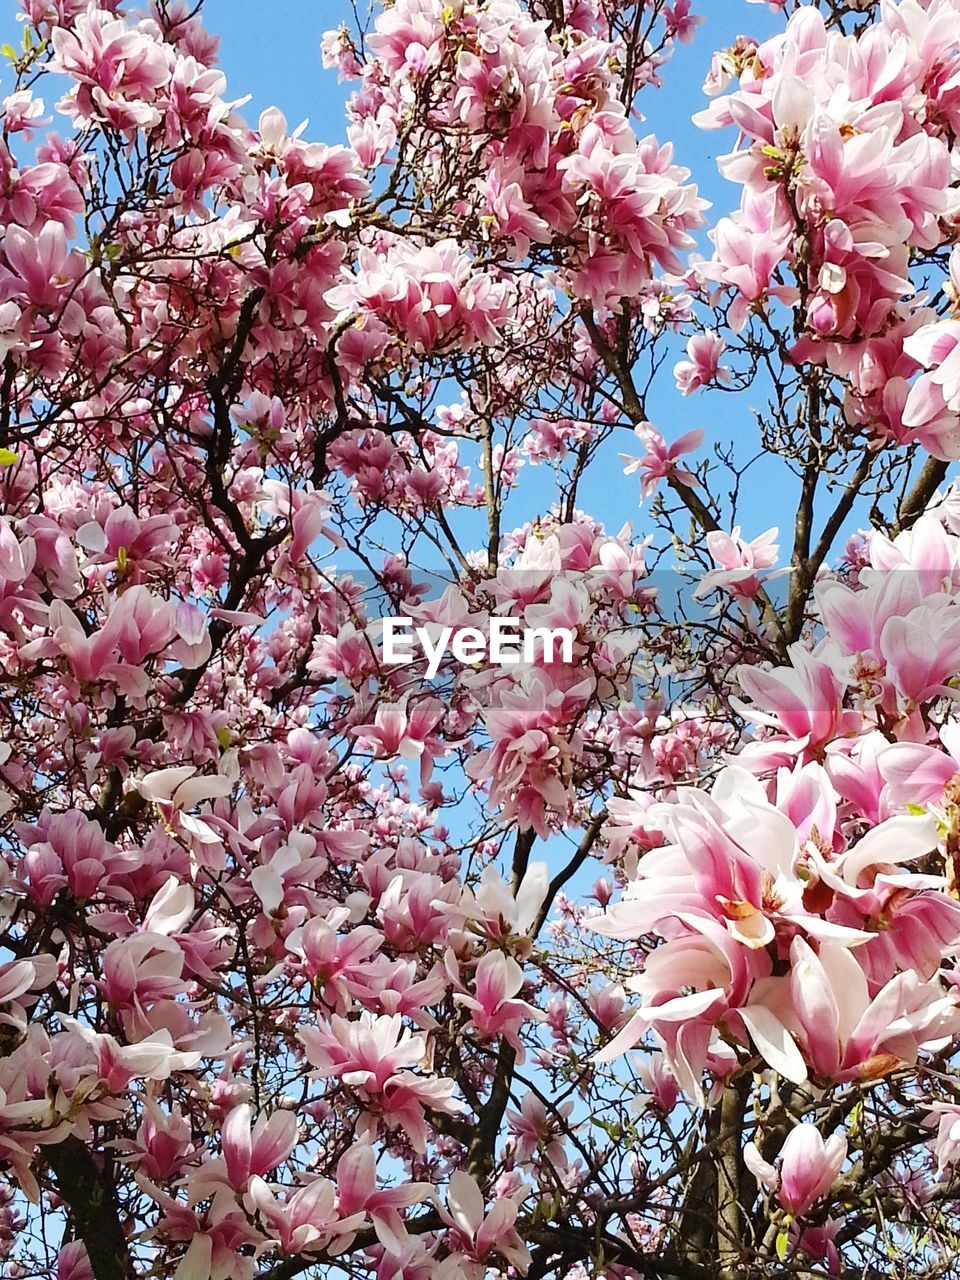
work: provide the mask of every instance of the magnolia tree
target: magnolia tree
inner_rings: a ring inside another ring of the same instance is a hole
[[[25,0],[5,73],[0,161],[0,872],[0,1248],[4,1276],[70,1280],[288,1280],[299,1275],[383,1279],[738,1280],[957,1276],[960,1233],[960,500],[948,470],[960,453],[960,51],[960,0],[780,0],[777,35],[716,52],[696,122],[730,149],[719,161],[735,211],[714,218],[670,147],[639,125],[678,42],[711,40],[686,0],[394,0],[324,39],[323,60],[348,83],[344,144],[308,140],[272,108],[254,125],[239,114],[193,0]],[[498,619],[571,637],[508,663],[482,648]],[[387,661],[385,619],[408,618],[440,656]],[[757,528],[751,476],[790,507],[789,529]],[[604,528],[601,495],[629,487],[638,530]],[[651,425],[646,406],[670,391],[673,420]],[[743,27],[771,17],[743,4]]]

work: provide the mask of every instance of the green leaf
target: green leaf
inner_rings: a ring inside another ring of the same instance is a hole
[[[859,1132],[863,1110],[863,1101],[861,1100],[855,1104],[850,1113],[849,1127],[852,1136],[857,1136]]]
[[[18,57],[17,53],[9,43],[5,43],[0,48],[0,53],[12,62],[16,62]]]
[[[222,750],[226,751],[230,744],[231,737],[230,730],[225,726],[221,726],[216,729],[216,738]]]
[[[906,807],[909,815],[914,816],[926,816],[927,811],[924,807],[913,803],[908,803]]]
[[[781,1262],[785,1261],[789,1250],[789,1231],[784,1227],[778,1234],[776,1240],[776,1253],[778,1258]]]
[[[0,466],[12,466],[18,461],[18,454],[14,451],[7,448],[0,448]]]

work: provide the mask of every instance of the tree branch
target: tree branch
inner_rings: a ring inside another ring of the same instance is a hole
[[[84,1243],[95,1280],[132,1280],[134,1269],[112,1188],[88,1147],[77,1137],[71,1136],[58,1143],[42,1148],[44,1158],[56,1177],[58,1193],[68,1206],[76,1235]]]
[[[893,535],[910,528],[926,509],[934,494],[947,475],[948,463],[928,456],[913,487],[900,503],[895,522],[891,530]]]

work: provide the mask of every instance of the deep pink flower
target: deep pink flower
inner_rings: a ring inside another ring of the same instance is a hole
[[[846,1160],[847,1142],[845,1136],[835,1134],[826,1140],[813,1124],[799,1124],[790,1131],[773,1165],[763,1160],[755,1143],[749,1141],[744,1148],[744,1159],[747,1166],[761,1184],[773,1191],[783,1208],[796,1218],[805,1215],[818,1199],[829,1191]]]
[[[729,381],[731,375],[729,370],[719,366],[719,359],[726,345],[723,339],[713,330],[709,330],[704,333],[692,336],[687,345],[688,360],[678,362],[674,367],[674,375],[678,388],[685,397],[694,391],[716,380],[723,382]]]

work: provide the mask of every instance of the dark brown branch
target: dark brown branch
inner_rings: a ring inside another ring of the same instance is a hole
[[[576,852],[570,862],[557,873],[550,882],[547,892],[531,931],[531,937],[536,938],[550,910],[557,893],[576,873],[586,860],[594,846],[607,816],[607,809],[603,809],[594,816],[586,829]]]
[[[854,475],[846,486],[835,508],[826,522],[815,547],[807,556],[794,562],[785,622],[785,638],[789,644],[798,638],[802,628],[807,600],[818,571],[826,559],[843,524],[849,515],[855,501],[870,471],[873,455],[866,453],[861,457]]]
[[[948,464],[936,458],[928,457],[922,468],[912,489],[903,499],[898,509],[896,521],[890,533],[894,534],[909,529],[924,512],[937,489],[946,477]]]
[[[88,1147],[77,1137],[71,1136],[58,1143],[42,1148],[45,1160],[56,1176],[58,1192],[68,1207],[75,1233],[85,1246],[95,1280],[129,1280],[135,1274],[112,1188]]]

